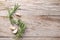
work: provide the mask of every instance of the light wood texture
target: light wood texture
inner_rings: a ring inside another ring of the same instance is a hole
[[[60,38],[23,38],[22,40],[60,40]],[[15,40],[11,38],[0,38],[0,40]],[[21,40],[21,39],[20,39]]]
[[[26,26],[26,30],[22,40],[60,40],[60,0],[4,0],[0,1],[0,40],[15,40],[13,38],[14,36],[9,28],[11,24],[10,23],[8,17],[7,18],[8,13],[7,9],[10,8],[11,8],[16,4],[14,3],[19,3],[17,4],[21,5],[17,12],[15,13],[19,13],[21,16],[22,21],[24,21],[27,27]]]
[[[0,9],[4,9],[5,7],[5,9],[9,7],[11,8],[11,7],[17,3],[20,5],[21,5],[20,8],[20,10],[21,8],[20,13],[28,15],[60,15],[60,1],[58,0],[16,0],[18,1],[14,0],[8,0],[4,2],[1,3],[4,4],[0,6],[1,8]]]
[[[47,38],[60,38],[60,22],[58,22],[58,20],[57,21],[48,20],[51,17],[53,18],[56,19],[56,18],[54,18],[54,16],[48,16],[49,18],[46,17],[46,16],[29,16],[27,17],[27,16],[23,16],[21,17],[22,21],[24,21],[26,24],[27,25],[27,28],[26,31],[24,35],[26,37],[28,38],[28,37],[32,37],[33,38],[34,37],[40,38],[41,37],[45,38],[46,36]],[[11,32],[9,28],[11,24],[9,23],[9,20],[7,18],[4,18],[4,17],[0,17],[1,20],[0,20],[1,23],[0,24],[1,27],[0,27],[1,30],[0,30],[0,36],[8,36],[8,37],[14,37],[14,35]],[[43,20],[44,17],[45,19]],[[57,17],[59,17],[58,15]],[[47,18],[47,20],[45,20]],[[3,24],[5,24],[3,25]],[[55,16],[56,17],[56,16]],[[60,19],[59,19],[60,20]],[[4,29],[4,30],[3,30]]]

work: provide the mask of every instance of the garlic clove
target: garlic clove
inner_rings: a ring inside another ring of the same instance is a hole
[[[20,17],[22,16],[18,13],[15,13],[16,16]]]
[[[19,29],[15,29],[15,30],[11,32],[14,34],[16,34],[18,30]]]
[[[16,27],[11,26],[10,28],[12,31],[16,29]]]

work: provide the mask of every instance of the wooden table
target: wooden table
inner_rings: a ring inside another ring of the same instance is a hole
[[[14,36],[9,28],[11,24],[10,24],[9,20],[6,16],[8,15],[7,8],[11,8],[16,4],[14,3],[19,3],[17,4],[21,5],[17,12],[18,13],[19,13],[23,16],[21,17],[22,21],[24,21],[26,23],[27,27],[25,28],[27,28],[23,37],[23,38],[20,39],[25,40],[60,40],[60,1],[58,0],[3,0],[2,2],[1,0],[0,11],[0,40],[14,40],[13,36],[14,38]]]

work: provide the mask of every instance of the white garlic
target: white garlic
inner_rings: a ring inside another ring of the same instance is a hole
[[[11,32],[14,34],[16,34],[18,30],[19,29],[15,29],[15,30]]]
[[[12,29],[10,30],[15,30],[17,28],[12,26],[8,28]]]
[[[21,17],[21,14],[19,13],[15,13],[15,15]]]

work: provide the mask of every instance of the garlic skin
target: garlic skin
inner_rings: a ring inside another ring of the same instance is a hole
[[[9,27],[12,31],[16,29],[17,28],[12,26],[10,27]]]
[[[16,16],[21,17],[21,14],[17,13],[15,13]]]
[[[11,32],[14,34],[16,34],[18,30],[19,29],[15,29],[15,30]]]
[[[17,15],[21,15],[19,13],[15,13]]]
[[[18,30],[19,29],[13,26],[12,26],[10,27],[9,27],[12,31],[13,34],[16,34]]]

